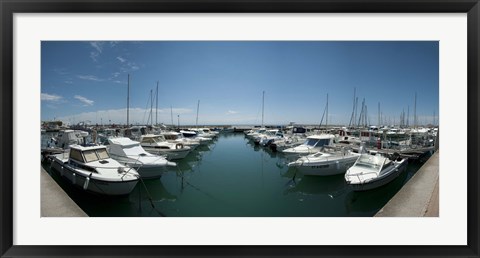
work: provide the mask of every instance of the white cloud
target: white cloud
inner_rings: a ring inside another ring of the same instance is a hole
[[[79,95],[75,95],[74,98],[77,99],[83,103],[84,103],[85,106],[91,106],[95,103],[94,102],[93,100],[90,100],[84,97]]]
[[[101,53],[102,51],[102,47],[103,43],[101,42],[90,42],[90,45],[97,50],[97,52]]]
[[[126,59],[119,56],[115,58],[120,61],[122,63],[126,62]]]
[[[44,93],[41,93],[41,100],[44,101],[57,102],[63,99],[61,98],[63,97],[56,95]]]
[[[86,80],[97,81],[104,81],[104,79],[101,79],[93,75],[78,75],[77,77],[80,79]]]
[[[229,115],[234,114],[238,114],[238,112],[237,111],[229,110],[228,110],[226,114]]]
[[[102,52],[104,43],[100,42],[90,42],[90,46],[94,48],[94,51],[90,52],[90,57],[93,61],[97,62],[98,58]]]
[[[127,108],[121,109],[101,110],[94,112],[86,112],[58,118],[60,121],[76,123],[83,121],[90,121],[94,124],[105,124],[109,123],[122,124],[126,123]],[[130,108],[129,113],[129,124],[146,124],[149,120],[150,109],[136,108]],[[194,121],[194,116],[191,109],[183,108],[173,108],[172,110],[174,118],[174,124],[177,125],[177,115],[180,115],[180,120],[182,124],[187,122],[186,118],[189,117],[189,122]],[[158,123],[171,124],[171,112],[170,108],[163,108],[158,110]],[[156,122],[157,118],[155,109],[153,112],[153,121]]]

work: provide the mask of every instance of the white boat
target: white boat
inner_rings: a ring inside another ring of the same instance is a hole
[[[345,174],[346,183],[352,187],[354,191],[362,191],[377,188],[390,182],[396,178],[406,169],[408,162],[406,158],[395,158],[391,159],[380,155],[372,155],[367,153],[363,153],[351,168],[349,168]]]
[[[120,137],[116,138],[109,138],[108,141],[109,145],[108,146],[109,152],[111,157],[124,165],[135,168],[142,178],[149,179],[156,178],[160,178],[164,172],[168,170],[169,167],[175,167],[176,163],[168,161],[165,157],[152,154],[145,151],[142,147],[139,142],[133,141],[126,137]]]
[[[299,145],[295,147],[286,149],[282,151],[289,159],[295,159],[300,156],[305,156],[311,154],[317,153],[317,152],[321,151],[324,146],[333,146],[335,136],[331,134],[320,134],[316,135],[308,136],[303,144]]]
[[[163,135],[158,135],[148,134],[146,135],[142,135],[140,142],[141,146],[148,152],[158,155],[166,155],[168,160],[179,159],[185,158],[191,150],[191,148],[180,143],[171,143],[167,141]]]
[[[193,131],[187,130],[181,130],[180,132],[185,138],[197,140],[199,141],[201,145],[204,145],[209,143],[212,142],[213,139],[208,137],[202,137],[197,134],[198,133]]]
[[[263,134],[258,136],[254,141],[256,144],[257,140],[259,144],[264,147],[270,145],[274,140],[279,139],[283,139],[283,134],[280,130],[276,129],[270,129],[272,130],[268,130]]]
[[[216,135],[218,134],[208,132],[203,128],[189,128],[189,130],[194,132],[196,133],[196,137],[210,138],[212,139],[218,136]],[[209,131],[208,128],[207,130]]]
[[[181,143],[186,146],[190,147],[192,151],[197,147],[200,145],[200,140],[198,140],[194,138],[187,138],[183,136],[183,134],[177,132],[169,131],[168,132],[164,132],[160,134],[163,135],[168,142],[175,143]]]
[[[85,131],[79,130],[74,130],[68,129],[66,130],[60,130],[55,140],[55,146],[63,149],[67,149],[71,145],[84,145],[85,143],[85,138],[88,137],[89,133]]]
[[[248,139],[252,140],[256,137],[266,132],[266,128],[256,128],[258,129],[254,129],[250,132],[245,135]]]
[[[293,162],[288,163],[288,166],[297,168],[298,171],[305,175],[325,176],[343,174],[353,165],[360,155],[361,154],[355,153],[351,150],[347,150],[343,147],[340,151],[332,148],[325,148],[325,150],[317,153],[301,157],[297,160]]]
[[[66,178],[74,185],[82,188],[86,191],[104,195],[125,195],[130,193],[136,185],[140,177],[136,170],[121,164],[110,157],[105,146],[101,145],[97,146],[84,147],[79,145],[71,145],[69,153],[62,153],[53,156],[52,166],[55,170],[59,171],[61,176]]]

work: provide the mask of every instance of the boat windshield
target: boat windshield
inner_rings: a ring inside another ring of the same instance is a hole
[[[85,163],[93,162],[94,161],[106,159],[110,158],[110,157],[106,149],[104,148],[101,149],[91,150],[82,151],[85,158]]]
[[[379,170],[383,164],[386,158],[373,156],[367,155],[361,155],[357,161],[356,164],[358,166],[367,167],[375,170]]]
[[[174,134],[166,134],[164,135],[163,135],[166,140],[175,140],[181,138],[177,136],[179,135]]]
[[[110,158],[110,157],[106,149],[97,149],[96,151],[99,158],[100,159],[106,159]]]
[[[98,158],[95,152],[95,150],[88,150],[83,152],[85,159],[85,161],[86,163],[96,161],[98,160]]]
[[[307,139],[304,144],[313,147],[321,147],[329,144],[330,140],[331,139]]]
[[[310,146],[314,147],[318,140],[316,139],[307,139],[304,143],[304,145]]]
[[[315,146],[316,147],[320,147],[324,146],[329,145],[330,141],[330,139],[320,139]]]

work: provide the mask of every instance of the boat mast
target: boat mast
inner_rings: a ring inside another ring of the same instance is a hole
[[[328,103],[329,97],[327,92],[327,97],[326,112],[326,130],[328,127]]]
[[[418,127],[417,126],[417,122],[416,109],[417,98],[417,94],[415,91],[415,95],[414,110],[414,128]]]
[[[408,104],[407,115],[407,119],[406,126],[408,129],[409,125],[409,106]]]
[[[150,113],[150,123],[152,127],[153,125],[153,90],[151,90],[150,93],[151,110]]]
[[[156,123],[155,123],[158,127],[158,89],[159,81],[157,81],[156,94]]]
[[[172,127],[174,127],[173,116],[173,109],[171,104],[171,121]]]
[[[130,84],[130,76],[128,73],[127,89],[127,128],[129,125],[129,100]]]
[[[354,115],[355,111],[355,102],[356,88],[354,88],[353,104],[353,106],[351,118],[349,123],[349,127],[353,126],[351,125],[355,123],[355,119]]]
[[[200,100],[199,99],[197,105],[197,109],[196,124],[197,129],[198,127],[198,120],[199,108]]]
[[[264,99],[265,91],[263,91],[262,98],[262,123],[261,127],[265,126],[264,125]]]
[[[380,123],[381,125],[380,118],[380,102],[378,102],[378,118],[377,122],[378,124],[378,128],[380,128]]]

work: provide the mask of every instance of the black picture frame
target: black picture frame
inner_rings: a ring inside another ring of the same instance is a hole
[[[1,102],[0,120],[2,124],[0,130],[0,185],[1,189],[0,250],[1,257],[18,257],[22,256],[49,257],[83,256],[90,257],[178,257],[211,257],[215,256],[226,257],[270,257],[274,256],[295,257],[329,256],[354,257],[390,256],[405,257],[414,256],[479,257],[478,220],[479,203],[478,148],[480,144],[478,140],[479,82],[479,21],[480,5],[478,0],[407,0],[403,1],[389,0],[339,0],[335,1],[327,0],[224,0],[146,0],[142,1],[128,0],[119,1],[101,0],[34,0],[16,1],[0,0],[1,24],[1,67],[0,76],[2,84],[0,92]],[[468,41],[468,131],[468,165],[468,215],[467,246],[461,246],[21,246],[13,245],[13,148],[13,120],[13,14],[18,13],[148,13],[146,12],[213,13],[312,13],[319,12],[354,13],[358,12],[375,13],[467,13]]]

